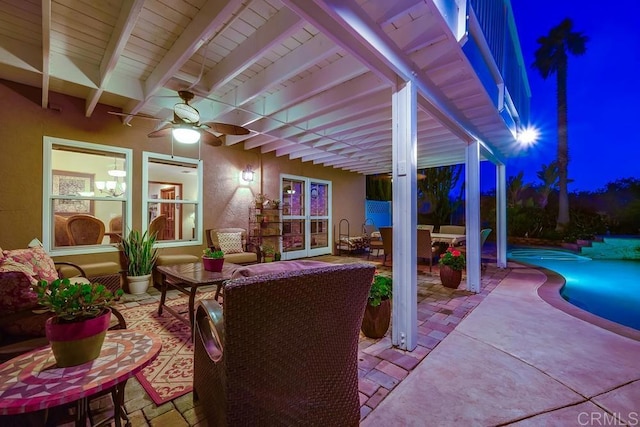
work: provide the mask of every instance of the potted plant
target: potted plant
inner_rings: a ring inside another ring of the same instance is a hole
[[[382,338],[386,333],[390,324],[391,314],[392,280],[391,278],[380,274],[376,271],[370,288],[368,301],[366,306],[361,329],[364,335],[371,338]]]
[[[281,201],[277,199],[274,199],[270,201],[270,207],[273,209],[279,209],[279,208]]]
[[[205,270],[215,272],[221,272],[224,264],[224,252],[220,250],[216,250],[211,248],[207,248],[203,250],[203,254],[202,259]]]
[[[260,209],[263,207],[264,201],[265,203],[268,199],[268,197],[267,195],[262,193],[259,193],[255,196],[254,201],[256,209]]]
[[[441,282],[443,286],[456,289],[460,284],[462,276],[462,270],[465,268],[466,262],[464,255],[462,252],[450,246],[440,257],[439,262]]]
[[[115,295],[103,285],[87,283],[72,283],[67,277],[65,279],[56,279],[50,283],[45,280],[39,281],[33,288],[38,298],[39,303],[55,314],[46,321],[45,331],[58,367],[67,367],[82,364],[95,359],[99,356],[111,318],[111,311],[109,307],[124,293],[120,288]]]
[[[151,276],[158,254],[157,250],[154,246],[156,239],[156,235],[149,235],[146,230],[143,234],[136,230],[131,230],[125,239],[122,240],[121,244],[123,251],[124,260],[127,266],[127,279],[130,294],[141,294],[147,291],[150,281]]]
[[[275,247],[270,244],[264,244],[261,251],[264,255],[264,262],[270,262],[274,260],[274,256],[276,252]]]

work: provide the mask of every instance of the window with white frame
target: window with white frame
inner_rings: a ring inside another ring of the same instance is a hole
[[[117,246],[131,219],[130,187],[132,151],[129,149],[44,136],[43,142],[43,244],[46,250],[53,255],[65,255],[111,251],[117,250]]]
[[[159,247],[181,246],[188,245],[201,245],[202,239],[202,161],[200,160],[147,152],[143,152],[143,229],[155,231]]]

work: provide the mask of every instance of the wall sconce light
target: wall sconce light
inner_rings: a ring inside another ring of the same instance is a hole
[[[253,182],[254,178],[254,172],[252,168],[252,166],[248,165],[247,166],[242,172],[241,177],[243,181],[248,182]]]

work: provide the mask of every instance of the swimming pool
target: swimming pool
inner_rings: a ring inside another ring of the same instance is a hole
[[[544,249],[514,249],[508,252],[508,258],[553,270],[565,278],[566,283],[560,292],[563,298],[574,305],[599,316],[632,328],[640,330],[640,261],[626,260],[595,260],[568,252]]]

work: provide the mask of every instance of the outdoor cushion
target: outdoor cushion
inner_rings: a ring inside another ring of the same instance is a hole
[[[0,263],[0,314],[11,313],[28,309],[32,309],[38,306],[37,296],[32,287],[41,279],[52,281],[59,278],[53,261],[41,246],[36,246],[31,248],[3,251]]]
[[[218,240],[221,250],[226,254],[240,253],[244,251],[243,250],[241,236],[241,232],[226,233],[228,232],[218,232]]]
[[[280,261],[250,265],[239,268],[232,274],[232,280],[241,277],[248,277],[267,274],[280,273],[291,271],[297,271],[312,268],[317,268],[330,266],[334,264],[319,261],[305,260],[299,261]]]

